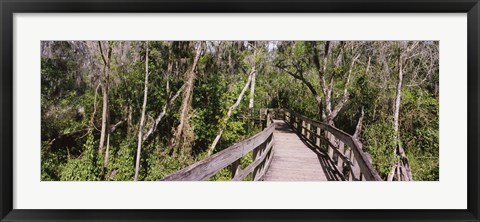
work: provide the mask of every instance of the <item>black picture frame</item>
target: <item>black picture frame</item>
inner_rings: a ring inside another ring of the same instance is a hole
[[[335,0],[232,0],[228,1],[216,0],[98,0],[71,1],[63,0],[0,0],[1,20],[1,55],[0,68],[1,95],[0,174],[0,221],[147,221],[222,221],[226,220],[239,221],[370,221],[374,220],[397,221],[480,221],[479,210],[479,166],[480,156],[478,151],[480,143],[478,114],[480,105],[479,56],[479,24],[480,5],[478,0]],[[468,27],[468,169],[468,209],[464,210],[299,210],[27,210],[13,209],[13,128],[13,118],[15,114],[13,107],[13,13],[85,13],[151,13],[155,12],[168,13],[178,12],[185,13],[201,13],[205,12],[216,13],[280,13],[307,13],[421,13],[467,13]]]

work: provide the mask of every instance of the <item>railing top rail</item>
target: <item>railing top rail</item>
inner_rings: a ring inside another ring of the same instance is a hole
[[[262,131],[251,137],[235,144],[219,152],[214,154],[207,158],[197,162],[183,169],[168,175],[161,180],[191,181],[206,180],[215,174],[222,169],[230,165],[263,143],[272,135],[275,128],[275,124],[271,124]],[[273,121],[270,119],[271,123]]]
[[[378,173],[374,168],[368,159],[367,155],[363,152],[361,143],[358,139],[351,135],[335,127],[328,124],[311,119],[288,109],[282,109],[292,114],[298,118],[303,120],[316,127],[318,127],[329,132],[351,148],[355,154],[356,159],[363,173],[367,180],[381,181],[382,180]]]

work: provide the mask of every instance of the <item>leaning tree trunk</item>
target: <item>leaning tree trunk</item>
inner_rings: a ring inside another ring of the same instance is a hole
[[[170,106],[177,98],[183,90],[185,88],[185,84],[183,84],[179,90],[178,90],[174,96],[169,99],[163,107],[162,111],[156,118],[150,129],[145,133],[143,137],[143,141],[145,141],[150,137],[148,136],[152,135],[155,130],[162,119],[166,114],[166,113]]]
[[[177,128],[174,136],[174,140],[172,144],[173,150],[173,156],[177,153],[180,146],[182,147],[180,151],[185,152],[189,152],[191,148],[191,142],[194,138],[193,137],[193,131],[190,125],[189,118],[189,113],[191,109],[192,98],[195,76],[196,78],[196,74],[195,70],[201,54],[202,48],[201,42],[200,44],[199,42],[196,51],[196,55],[194,59],[192,67],[187,73],[187,77],[185,89],[183,92],[183,99],[181,107],[180,118],[180,122]]]
[[[219,132],[209,149],[207,155],[210,156],[213,152],[223,133],[225,129],[229,119],[233,113],[233,112],[238,106],[243,98],[244,95],[252,81],[253,76],[256,70],[252,70],[252,71],[249,75],[248,79],[244,87],[238,97],[236,102],[228,109],[227,115],[224,121],[223,122]]]

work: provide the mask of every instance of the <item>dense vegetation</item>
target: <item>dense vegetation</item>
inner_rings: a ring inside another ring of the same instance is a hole
[[[439,65],[438,42],[369,42],[237,41],[170,42],[164,41],[137,42],[121,41],[56,41],[42,42],[41,71],[41,94],[42,180],[156,180],[223,149],[260,131],[263,127],[248,117],[256,116],[261,108],[288,108],[315,119],[329,123],[351,134],[355,132],[358,119],[363,116],[360,138],[366,152],[372,155],[372,163],[383,179],[394,180],[393,171],[403,169],[411,170],[411,180],[439,180]],[[219,180],[227,178],[226,172],[221,172],[212,179]]]

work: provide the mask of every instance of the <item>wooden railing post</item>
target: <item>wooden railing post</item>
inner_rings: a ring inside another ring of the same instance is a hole
[[[305,135],[305,130],[306,124],[304,120],[302,118],[301,123],[301,135],[305,136],[306,134]]]
[[[252,162],[255,162],[256,159],[257,161],[258,149],[259,148],[256,148],[252,150]],[[254,169],[253,167],[252,176],[252,180],[255,180],[255,176],[257,176],[254,174],[258,173],[255,171],[257,171],[257,167],[255,167]]]
[[[238,160],[232,163],[230,167],[231,172],[232,176],[232,180],[236,175],[238,175],[240,168],[240,159],[238,159]]]
[[[333,158],[333,148],[330,144],[332,141],[331,136],[331,132],[330,134],[327,130],[326,132],[325,130],[326,140],[330,142],[328,143],[327,144],[327,148],[328,156],[331,158]]]
[[[320,148],[321,148],[321,129],[320,127],[316,127],[317,131],[316,132],[316,146]]]
[[[263,127],[262,128],[264,127],[262,119],[262,111],[263,110],[259,109],[259,125]]]
[[[298,132],[298,120],[297,116],[294,116],[294,123],[295,131]]]
[[[256,148],[252,150],[252,162],[255,162],[260,155],[261,157],[263,149],[266,145],[264,145],[268,142],[264,141],[263,143]],[[252,181],[255,181],[258,171],[260,165],[259,165],[255,167],[254,168],[252,174]]]
[[[338,144],[338,151],[343,154],[345,154],[344,143],[341,141],[339,141]],[[337,165],[338,167],[343,168],[343,160],[337,155],[336,159]]]
[[[267,123],[266,126],[269,127],[270,125],[270,120],[271,116],[270,112],[267,111],[267,119],[266,117],[267,121],[266,119]]]
[[[361,180],[361,178],[362,176],[360,167],[357,161],[356,162],[356,157],[352,149],[354,148],[351,148],[350,153],[350,159],[353,165],[352,168],[353,169],[352,176],[352,180]]]
[[[311,132],[310,134],[311,126],[311,125],[308,121],[307,123],[307,131],[306,129],[307,133],[306,131],[307,136],[306,136],[309,141],[311,140]]]

